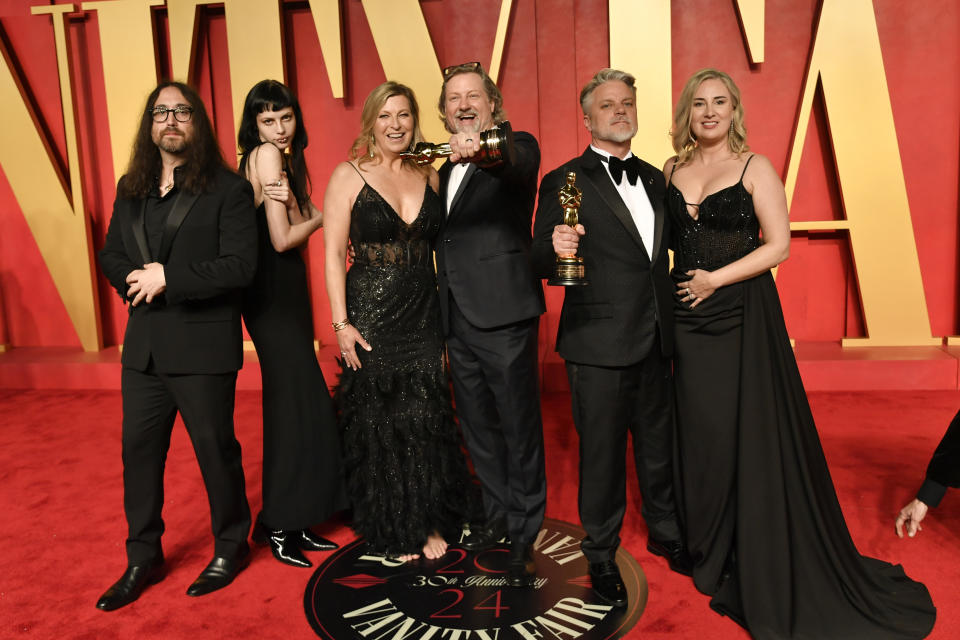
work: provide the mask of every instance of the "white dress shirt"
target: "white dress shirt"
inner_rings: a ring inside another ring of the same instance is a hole
[[[618,186],[610,174],[609,162],[602,162],[609,178],[629,210],[649,258],[653,259],[652,253],[654,238],[654,212],[645,189],[642,183],[642,179],[638,177],[636,185],[630,185],[625,172]],[[608,159],[612,155],[592,145],[591,149],[599,155]],[[624,159],[625,160],[633,155],[631,151]]]
[[[468,163],[458,163],[451,168],[447,190],[446,199],[446,213],[449,215],[453,200],[468,168]]]

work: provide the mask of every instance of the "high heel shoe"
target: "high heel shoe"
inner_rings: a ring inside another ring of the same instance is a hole
[[[304,529],[298,532],[290,532],[290,536],[294,537],[300,548],[305,551],[330,551],[338,548],[338,544],[334,542],[316,534],[309,529]]]
[[[303,555],[299,545],[300,532],[296,531],[271,530],[259,523],[253,530],[252,538],[255,543],[262,545],[269,545],[273,556],[282,563],[298,567],[307,568],[312,567],[312,563]]]

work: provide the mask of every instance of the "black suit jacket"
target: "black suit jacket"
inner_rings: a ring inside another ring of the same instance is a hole
[[[144,300],[136,307],[128,306],[128,318],[122,355],[122,366],[144,371],[152,357],[158,373],[216,374],[236,371],[242,366],[241,291],[253,278],[257,257],[257,232],[252,190],[248,182],[233,172],[220,169],[213,190],[197,195],[179,191],[164,229],[159,255],[151,257],[144,228],[144,200],[116,199],[104,247],[99,253],[100,264],[107,278],[120,295],[128,302],[126,276],[150,261],[164,264],[166,291],[148,304]]]
[[[557,337],[557,350],[566,361],[597,366],[627,366],[643,360],[650,352],[658,332],[663,356],[671,356],[673,348],[672,284],[668,272],[668,226],[665,211],[665,186],[662,172],[641,160],[640,180],[653,208],[655,219],[652,259],[648,256],[630,212],[610,178],[599,156],[588,147],[583,154],[546,175],[541,184],[534,232],[533,259],[538,277],[552,277],[555,267],[555,255],[551,238],[554,227],[563,223],[563,212],[557,196],[570,170],[576,173],[576,186],[583,191],[579,219],[586,232],[580,241],[578,255],[582,256],[589,285],[566,288]]]
[[[439,288],[444,330],[449,328],[449,292],[453,294],[460,309],[470,323],[484,329],[502,326],[541,315],[545,309],[542,287],[532,270],[530,258],[532,222],[540,157],[537,141],[529,133],[518,131],[513,133],[516,153],[515,162],[486,169],[470,164],[456,194],[438,238],[436,249]],[[451,163],[447,162],[440,170],[440,197],[446,203]]]

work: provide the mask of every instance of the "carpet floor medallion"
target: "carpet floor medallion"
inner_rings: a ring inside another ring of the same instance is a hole
[[[529,640],[558,637],[586,640],[606,640],[624,637],[640,618],[647,601],[647,580],[637,561],[621,546],[616,559],[628,591],[629,603],[626,608],[613,608],[592,593],[587,562],[578,545],[585,532],[579,527],[559,520],[546,519],[532,548],[537,577],[531,588],[508,587],[505,577],[509,549],[508,542],[483,552],[469,552],[452,542],[445,557],[404,563],[377,555],[369,555],[365,543],[360,538],[331,554],[312,576],[305,591],[304,604],[308,621],[319,637],[329,640],[371,639],[437,640],[455,638],[459,640]]]

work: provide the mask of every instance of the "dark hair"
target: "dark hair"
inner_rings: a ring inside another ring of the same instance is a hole
[[[244,176],[250,152],[262,143],[257,123],[257,116],[264,111],[278,111],[289,107],[293,109],[296,122],[295,132],[290,145],[290,157],[284,156],[290,186],[301,208],[305,206],[311,196],[312,186],[304,157],[304,150],[308,144],[308,136],[305,128],[299,103],[290,89],[280,82],[268,79],[259,82],[251,88],[246,97],[238,132],[238,145],[241,156],[239,171]]]
[[[181,182],[178,186],[187,192],[195,194],[210,190],[216,182],[218,168],[227,168],[203,101],[194,89],[183,83],[172,81],[164,81],[159,84],[147,98],[126,173],[118,186],[118,196],[125,198],[144,198],[155,188],[155,181],[162,171],[160,151],[151,138],[153,121],[151,112],[161,91],[169,86],[179,90],[193,110],[191,121],[194,135],[184,151],[185,162],[179,176]]]

